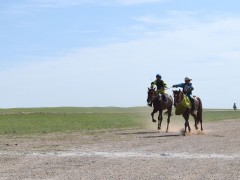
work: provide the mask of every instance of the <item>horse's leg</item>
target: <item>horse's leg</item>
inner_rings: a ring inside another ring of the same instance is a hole
[[[155,112],[153,111],[151,114],[152,118],[152,122],[156,122],[156,119],[155,121],[154,116]]]
[[[198,120],[200,123],[201,127],[201,131],[203,131],[202,122],[202,112],[198,112],[197,115]]]
[[[197,115],[192,112],[191,113],[191,114],[193,117],[195,121],[195,129],[198,130],[198,126],[197,126],[199,122]]]
[[[158,122],[158,130],[162,129],[161,128],[161,125],[163,117],[162,116],[162,110],[159,111]]]
[[[198,98],[199,103],[198,112],[197,111],[198,124],[200,121],[201,127],[201,131],[203,131],[202,123],[203,119],[202,121],[202,115],[203,109],[202,102],[200,98]]]
[[[168,116],[167,121],[167,127],[166,132],[168,132],[170,121],[170,119],[172,111],[172,105],[168,108],[167,112]]]
[[[154,115],[158,110],[155,108],[154,108],[152,113],[151,114],[152,118],[152,122],[156,122],[155,118],[154,120]]]
[[[184,129],[184,135],[186,135],[187,122],[186,118],[187,119],[186,115],[183,113],[182,115],[185,120]]]
[[[185,120],[185,131],[184,131],[186,135],[187,131],[187,127],[189,131],[190,134],[191,130],[189,123],[189,120],[188,122],[189,118],[189,115],[190,113],[188,108],[183,114],[183,116]]]

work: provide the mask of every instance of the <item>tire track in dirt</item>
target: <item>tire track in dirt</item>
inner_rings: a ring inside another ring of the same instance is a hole
[[[8,156],[6,155],[13,156],[22,156],[29,157],[36,156],[40,157],[44,156],[55,157],[94,157],[115,158],[169,158],[188,159],[221,159],[225,160],[232,159],[240,159],[240,154],[219,154],[215,153],[209,154],[198,154],[180,153],[164,152],[158,153],[138,152],[110,152],[112,151],[106,152],[97,151],[91,152],[71,151],[67,151],[69,152],[31,152],[27,153],[11,152],[0,152],[0,156]]]

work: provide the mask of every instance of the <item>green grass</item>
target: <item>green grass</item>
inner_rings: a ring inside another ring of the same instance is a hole
[[[228,119],[240,119],[240,111],[226,110],[205,110],[203,114],[203,117],[204,121],[218,121]]]
[[[70,113],[133,113],[151,111],[151,107],[149,110],[149,107],[131,107],[127,108],[113,107],[52,107],[48,108],[20,108],[4,109],[0,109],[0,114],[13,113],[23,113],[21,112],[28,113]]]
[[[34,134],[57,133],[70,133],[74,132],[91,133],[99,131],[111,130],[116,129],[134,129],[143,128],[147,127],[147,124],[151,123],[151,115],[150,115],[152,108],[146,107],[117,108],[115,107],[106,107],[102,108],[98,107],[87,108],[63,107],[58,108],[37,108],[15,109],[0,109],[0,135],[29,135]],[[205,110],[203,116],[204,122],[210,121],[210,122],[219,120],[228,119],[240,119],[240,112],[238,111],[234,112],[229,110],[223,111]],[[177,119],[181,119],[183,117],[174,115],[172,118],[172,122]],[[164,120],[167,118],[164,116]],[[157,115],[154,116],[157,118]]]
[[[142,128],[145,126],[147,113],[143,112],[139,112],[138,108],[39,108],[37,109],[14,109],[0,110],[0,135],[14,135],[35,134],[39,134],[59,132],[59,133],[84,132],[90,132],[102,130],[117,129]]]

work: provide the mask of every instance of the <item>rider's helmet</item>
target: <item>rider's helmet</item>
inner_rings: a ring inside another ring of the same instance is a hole
[[[156,78],[161,78],[161,76],[162,75],[158,74],[157,73]]]
[[[185,77],[184,81],[185,80],[186,81],[190,81],[193,80],[188,77]]]

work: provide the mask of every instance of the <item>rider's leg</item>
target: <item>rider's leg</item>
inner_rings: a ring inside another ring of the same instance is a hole
[[[167,98],[164,92],[162,95],[162,97],[164,102],[167,102]]]
[[[195,103],[193,98],[190,94],[188,95],[187,95],[189,99],[190,100],[192,105],[192,109],[190,110],[194,110],[195,108]]]

